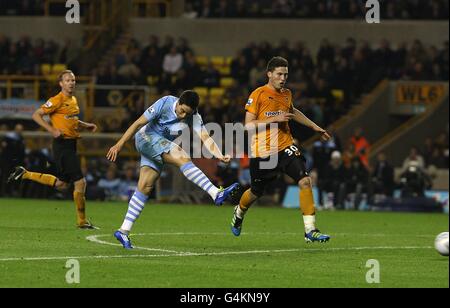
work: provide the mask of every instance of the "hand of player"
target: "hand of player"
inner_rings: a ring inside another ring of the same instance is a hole
[[[231,156],[229,155],[224,155],[223,157],[219,159],[220,161],[226,164],[228,164],[231,160]]]
[[[86,124],[85,128],[89,130],[93,133],[95,133],[97,130],[97,126],[95,124],[91,123],[86,123]]]
[[[52,129],[51,134],[53,137],[54,138],[56,139],[62,137],[63,135],[61,131],[57,129]]]
[[[276,123],[288,122],[290,120],[294,118],[294,114],[290,113],[283,113],[273,118],[273,122]]]
[[[109,150],[106,156],[108,160],[112,161],[110,162],[115,162],[119,153],[121,150],[122,146],[121,146],[117,144],[113,146],[109,149]]]
[[[331,137],[326,130],[323,129],[319,127],[315,128],[314,130],[317,132],[321,134],[321,138],[323,141],[327,141],[332,138]]]

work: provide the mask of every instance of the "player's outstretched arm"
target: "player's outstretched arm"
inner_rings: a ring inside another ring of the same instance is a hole
[[[320,127],[307,117],[300,111],[298,109],[294,108],[294,121],[306,126],[321,134],[321,138],[326,141],[327,140],[331,138],[329,134],[325,130]]]
[[[96,124],[92,123],[84,122],[80,120],[79,121],[79,126],[84,129],[87,129],[93,133],[95,133],[97,131],[97,127]]]
[[[213,139],[208,133],[205,129],[202,129],[200,136],[201,139],[205,146],[212,155],[223,162],[226,163],[230,162],[231,158],[229,155],[223,155],[218,146]]]
[[[131,139],[138,130],[149,122],[149,120],[143,115],[131,125],[120,139],[115,145],[110,148],[106,156],[108,160],[112,161],[113,163],[117,158],[117,157],[123,146],[127,141]]]

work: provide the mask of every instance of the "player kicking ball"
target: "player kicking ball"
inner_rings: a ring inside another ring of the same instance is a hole
[[[289,127],[288,122],[293,120],[318,132],[325,141],[330,138],[327,132],[314,123],[293,106],[291,91],[285,87],[288,75],[288,61],[281,57],[274,57],[269,61],[267,69],[268,83],[264,86],[257,89],[252,93],[245,107],[246,111],[245,125],[249,132],[254,132],[252,139],[252,156],[250,160],[251,188],[243,193],[233,215],[231,226],[232,233],[238,237],[241,233],[244,216],[252,204],[263,195],[268,185],[277,178],[279,172],[289,175],[298,185],[300,189],[300,204],[304,225],[306,242],[327,242],[331,237],[322,233],[316,228],[316,220],[311,178],[306,170],[304,157],[294,143]],[[275,156],[276,165],[271,168],[262,168],[263,164],[268,161]],[[261,132],[255,129],[264,128],[273,123],[277,123],[277,128],[266,131],[266,128]]]
[[[115,238],[127,249],[133,249],[129,236],[131,229],[143,210],[151,192],[160,174],[164,164],[171,164],[178,167],[185,177],[210,195],[216,205],[220,206],[239,186],[238,182],[224,189],[216,187],[199,168],[194,165],[186,152],[173,142],[179,136],[181,131],[188,127],[197,134],[211,153],[222,162],[229,163],[231,158],[227,155],[223,155],[217,145],[209,135],[197,110],[199,103],[199,95],[193,91],[184,91],[179,98],[172,96],[165,96],[157,101],[137,120],[132,124],[120,139],[107,153],[107,157],[110,161],[115,162],[119,153],[126,142],[134,136],[136,148],[141,156],[141,166],[137,189],[130,200],[128,209],[122,226],[114,234]]]

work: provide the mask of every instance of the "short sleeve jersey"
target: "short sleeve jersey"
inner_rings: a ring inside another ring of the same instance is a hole
[[[182,132],[185,128],[189,127],[198,134],[201,134],[201,132],[204,128],[202,117],[197,112],[183,120],[178,119],[175,110],[178,98],[173,96],[165,96],[157,101],[144,112],[144,116],[150,122],[140,129],[147,134],[156,134],[165,138],[171,141],[175,140]]]
[[[59,94],[51,98],[44,104],[41,107],[45,114],[49,116],[53,127],[61,131],[64,139],[75,139],[81,137],[78,130],[79,120],[78,116],[80,112],[77,100],[74,96],[69,97],[60,92]]]
[[[265,120],[283,113],[293,113],[292,92],[288,89],[282,89],[280,93],[272,89],[267,85],[265,85],[252,92],[246,105],[245,110],[250,113],[256,115],[256,120]],[[293,144],[293,139],[287,122],[283,123],[278,123],[278,129],[270,129],[270,125],[263,131],[259,128],[257,132],[252,137],[252,154],[256,157],[266,157],[281,151]]]

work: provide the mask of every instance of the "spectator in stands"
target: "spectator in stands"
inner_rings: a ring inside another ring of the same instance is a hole
[[[346,183],[347,193],[349,194],[350,202],[352,208],[357,209],[361,201],[363,193],[367,193],[368,189],[369,179],[369,173],[366,167],[362,163],[359,157],[354,157],[350,167],[347,171],[347,179]]]
[[[257,63],[257,65],[251,68],[249,75],[249,86],[252,88],[257,88],[265,84],[266,60],[260,58]]]
[[[445,157],[443,152],[440,148],[436,147],[434,148],[433,149],[431,155],[429,158],[429,166],[433,166],[437,168],[448,168],[448,156],[447,158]]]
[[[377,155],[377,160],[374,168],[371,174],[370,189],[370,199],[372,200],[374,195],[392,196],[395,187],[394,176],[394,169],[387,160],[385,153],[382,152]],[[375,202],[379,199],[375,198]]]
[[[185,58],[183,62],[183,68],[187,74],[187,78],[189,82],[188,88],[193,88],[201,84],[201,75],[202,75],[200,67],[197,63],[194,53],[190,51],[186,51]]]
[[[353,135],[350,140],[354,148],[354,155],[359,158],[362,164],[367,168],[369,167],[369,163],[368,158],[369,156],[370,144],[367,140],[363,135],[363,132],[361,127],[357,127],[355,130]]]
[[[169,53],[164,56],[163,63],[163,70],[162,81],[165,88],[169,88],[171,83],[172,83],[172,77],[175,76],[182,67],[183,63],[183,56],[177,51],[176,47],[171,47]]]
[[[198,16],[201,17],[206,18],[213,17],[213,13],[214,11],[211,0],[203,0],[200,2],[202,3],[198,5],[197,8],[199,11],[199,12]]]
[[[128,84],[141,84],[142,82],[142,76],[141,71],[131,59],[127,56],[126,55],[125,62],[118,68],[117,72],[118,76],[119,76],[123,79],[123,83]]]
[[[232,61],[231,66],[231,75],[238,83],[243,84],[247,84],[249,78],[248,74],[249,68],[246,58],[243,53],[240,53],[237,58]]]
[[[408,156],[404,161],[402,167],[402,173],[406,172],[407,171],[409,167],[413,165],[414,167],[423,171],[425,171],[425,163],[424,158],[420,154],[418,148],[414,146],[410,148],[410,152]]]
[[[314,162],[314,165],[318,172],[320,178],[326,174],[326,169],[328,168],[330,158],[333,158],[332,153],[334,153],[336,157],[339,153],[339,159],[341,163],[342,161],[341,148],[339,139],[337,135],[333,131],[333,129],[327,131],[331,137],[329,140],[325,141],[321,139],[317,140],[313,145],[313,149],[312,154]]]
[[[344,206],[344,201],[346,193],[346,182],[348,177],[347,170],[344,165],[342,160],[342,156],[340,152],[335,150],[331,154],[327,159],[331,157],[331,161],[326,164],[326,168],[323,169],[322,174],[319,173],[319,179],[318,183],[320,194],[325,193],[327,196],[328,202],[331,202],[332,206],[331,207],[342,209]]]
[[[120,181],[119,196],[120,200],[129,202],[129,200],[133,194],[137,186],[137,178],[136,169],[130,166],[129,166],[125,169],[124,178]]]
[[[2,192],[2,195],[9,195],[11,185],[3,186],[3,183],[6,183],[8,176],[13,169],[17,165],[23,165],[25,158],[25,146],[24,139],[22,134],[24,129],[23,125],[19,124],[16,124],[14,130],[6,133],[5,137],[1,140],[0,147],[1,148],[0,153],[0,166],[2,177],[2,185],[6,190]]]
[[[101,178],[98,183],[98,187],[102,188],[104,190],[105,194],[107,200],[118,200],[120,195],[120,189],[121,183],[120,179],[116,175],[116,168],[109,168],[106,173],[106,177],[105,178]]]
[[[212,62],[209,62],[207,67],[203,70],[202,75],[202,85],[209,88],[215,87],[219,87],[220,83],[220,75],[219,71],[215,68]]]
[[[194,8],[193,4],[190,2],[186,2],[185,7],[185,9],[182,15],[183,18],[190,19],[194,19],[198,17],[198,13]]]
[[[415,197],[424,197],[424,193],[425,189],[430,188],[432,184],[430,177],[426,174],[424,169],[419,166],[419,160],[409,160],[407,167],[401,174],[400,185],[401,183],[401,194],[402,198]]]

